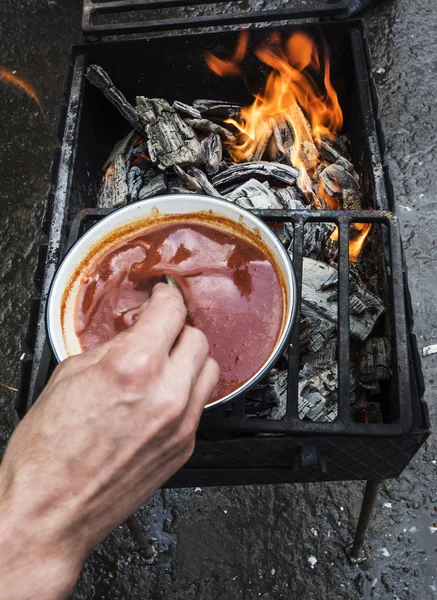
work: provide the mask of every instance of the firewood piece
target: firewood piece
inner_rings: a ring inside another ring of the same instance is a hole
[[[280,132],[282,144],[284,149],[284,153],[293,146],[294,142],[294,132],[292,128],[286,120],[283,114],[278,114],[275,118],[277,124]]]
[[[267,159],[273,162],[278,162],[285,156],[286,150],[283,144],[282,139],[281,131],[278,124],[277,120],[275,118],[271,118],[272,134],[268,143],[266,150],[265,155]]]
[[[115,160],[105,172],[99,192],[97,200],[97,206],[100,208],[113,208],[126,205],[128,197],[128,191],[126,181],[126,172],[125,159],[123,154],[118,154]]]
[[[167,188],[165,176],[162,172],[154,177],[146,184],[141,188],[138,194],[138,199],[141,200],[145,200],[145,199],[160,195],[166,192]]]
[[[274,163],[262,161],[244,164],[242,163],[235,164],[231,166],[226,170],[214,176],[212,181],[215,186],[227,185],[241,179],[251,178],[255,176],[259,176],[268,179],[272,178],[283,182],[289,185],[294,185],[299,175],[298,170],[292,167],[278,163]]]
[[[298,210],[309,209],[311,206],[303,204],[303,198],[295,186],[289,186],[285,188],[279,188],[275,190],[275,194],[286,209],[293,210]]]
[[[273,130],[271,127],[270,129],[266,130],[263,134],[259,140],[256,148],[252,156],[247,157],[245,162],[258,161],[262,158],[270,140],[272,138]]]
[[[300,144],[299,154],[299,158],[306,170],[310,170],[315,169],[318,163],[318,158],[319,154],[316,147],[314,143],[305,140]]]
[[[188,169],[189,175],[193,177],[201,187],[205,193],[209,195],[214,197],[223,198],[223,197],[216,189],[209,180],[203,171],[193,166]]]
[[[123,116],[131,125],[135,129],[141,133],[144,133],[144,127],[139,116],[134,107],[130,104],[122,93],[114,85],[108,74],[99,65],[91,64],[86,71],[86,78],[95,86],[100,89],[105,96],[119,111]]]
[[[238,121],[242,120],[240,110],[243,105],[222,101],[203,99],[198,99],[193,102],[193,107],[197,109],[203,116],[210,117],[217,117],[222,119],[229,118],[233,118]]]
[[[306,348],[311,352],[319,352],[327,342],[327,341],[333,337],[337,329],[336,325],[333,323],[324,319],[315,318],[311,319],[306,317],[301,321],[300,332],[300,344],[301,348]]]
[[[321,223],[308,223],[305,227],[304,234],[303,256],[317,260],[324,261],[327,243],[335,228],[334,223],[319,222]]]
[[[142,187],[143,183],[141,171],[138,166],[132,166],[128,172],[127,179],[127,188],[128,202],[134,202],[138,199],[138,195],[139,191]]]
[[[327,143],[342,157],[347,158],[349,161],[351,158],[349,151],[346,144],[346,140],[347,140],[346,136],[341,136],[335,135],[332,139],[327,136],[322,136],[322,141]]]
[[[267,209],[281,209],[282,205],[281,204],[273,192],[265,185],[255,179],[250,179],[250,180],[241,185],[225,198],[228,200],[246,208]]]
[[[360,188],[358,183],[351,173],[350,173],[340,164],[335,163],[330,165],[324,169],[320,175],[320,181],[323,183],[325,191],[332,197],[342,203],[343,209],[352,210],[361,210],[361,197]]]
[[[332,164],[336,162],[341,157],[340,153],[331,146],[328,141],[320,140],[318,146],[319,153],[321,160],[328,164]]]
[[[202,117],[201,113],[197,109],[182,102],[178,101],[174,101],[172,107],[173,107],[175,111],[184,116],[188,116],[194,118],[198,118],[200,119]]]
[[[319,369],[323,369],[327,368],[335,361],[337,346],[337,339],[335,335],[326,340],[322,347],[316,351],[310,351],[304,354],[301,361],[305,364],[308,364],[315,368]]]
[[[196,192],[186,187],[181,185],[179,186],[176,185],[171,188],[171,192],[169,193],[180,194],[195,194]]]
[[[134,140],[138,139],[138,134],[134,129],[124,138],[116,143],[111,153],[105,163],[102,169],[105,172],[108,167],[114,162],[118,155],[122,155],[125,156],[129,148]]]
[[[338,321],[338,308],[335,294],[325,287],[328,281],[333,281],[338,275],[337,270],[323,262],[304,257],[303,262],[302,303],[302,314],[311,318],[321,318],[329,321],[337,325]],[[356,296],[366,305],[366,310],[360,314],[350,314],[350,330],[352,337],[364,342],[369,336],[378,318],[384,313],[385,309],[381,300],[351,280],[349,302]]]
[[[196,179],[196,178],[192,176],[185,172],[182,168],[177,165],[174,166],[174,171],[186,186],[186,187],[194,192],[199,193],[203,193],[204,189]]]
[[[390,378],[392,373],[391,368],[391,344],[389,339],[385,337],[370,337],[359,349],[359,380],[366,384],[368,384]]]
[[[143,97],[137,97],[137,110],[145,125],[149,154],[153,163],[163,170],[175,165],[183,166],[202,163],[200,143],[194,131],[175,111],[164,99],[147,99]]]
[[[305,365],[299,374],[298,393],[298,413],[300,419],[307,419],[317,422],[332,422],[338,417],[338,366],[335,361],[330,366],[323,370],[319,370],[310,365]]]
[[[219,172],[220,165],[222,161],[222,143],[219,135],[214,132],[201,141],[201,148],[203,160],[205,164],[206,171],[209,176],[213,176]]]
[[[185,123],[196,131],[199,131],[203,133],[216,133],[223,139],[231,143],[235,143],[235,136],[227,129],[218,124],[211,121],[205,118],[200,119],[185,119]]]

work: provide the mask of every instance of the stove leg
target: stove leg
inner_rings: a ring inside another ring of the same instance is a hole
[[[370,523],[374,509],[377,500],[380,487],[384,480],[368,480],[365,489],[359,518],[353,543],[346,551],[349,561],[353,564],[357,564],[363,562],[368,558],[363,548],[365,539]]]
[[[157,551],[153,544],[150,543],[141,526],[137,518],[133,515],[125,521],[125,522],[133,538],[136,542],[140,548],[142,554],[147,561],[148,562],[153,563],[157,555]]]

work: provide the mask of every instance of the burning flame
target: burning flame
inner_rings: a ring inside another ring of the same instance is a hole
[[[343,117],[337,94],[331,82],[330,64],[326,46],[322,61],[315,43],[305,32],[293,33],[284,44],[278,33],[271,35],[266,44],[255,49],[256,58],[273,69],[268,76],[263,92],[255,95],[253,105],[241,109],[242,120],[228,119],[224,122],[234,126],[238,132],[235,144],[229,149],[234,162],[247,162],[258,156],[259,148],[266,144],[272,135],[274,122],[289,129],[294,141],[287,152],[287,160],[300,171],[300,185],[316,209],[324,204],[333,210],[342,208],[341,203],[327,193],[321,180],[314,191],[312,177],[319,165],[326,166],[319,156],[318,147],[324,137],[331,139],[342,129]],[[233,58],[229,61],[224,61],[207,52],[205,57],[208,67],[219,76],[238,75],[242,74],[241,64],[246,54],[248,45],[248,31],[242,31]],[[350,260],[356,261],[370,229],[370,224],[355,224],[361,234],[350,242]],[[334,232],[331,239],[336,239]]]
[[[371,229],[372,225],[369,223],[354,223],[353,226],[360,233],[353,238],[349,240],[349,258],[351,262],[358,262],[361,251],[365,241]],[[338,241],[339,235],[337,226],[336,226],[330,237],[330,239],[334,241]]]
[[[240,33],[235,51],[232,58],[229,60],[224,60],[220,59],[208,51],[205,55],[205,59],[209,68],[216,74],[222,76],[238,76],[242,74],[240,64],[246,55],[248,42],[248,31],[243,29]]]
[[[16,76],[6,68],[0,65],[0,81],[11,84],[23,90],[35,101],[39,108],[39,109],[43,115],[43,108],[38,96],[34,88],[29,84],[25,81]]]

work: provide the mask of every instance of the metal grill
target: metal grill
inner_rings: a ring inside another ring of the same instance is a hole
[[[189,13],[179,16],[174,16],[174,9],[187,9],[187,2],[182,0],[84,0],[82,23],[82,30],[84,34],[98,37],[133,33],[163,31],[223,25],[230,25],[271,21],[279,21],[287,19],[325,17],[348,13],[348,0],[291,0],[286,8],[270,8],[263,10],[252,9],[249,2],[235,1],[233,10],[223,10],[224,0],[195,0],[189,3],[190,7],[195,6],[199,8],[211,6],[214,8],[207,15],[193,16]],[[138,20],[125,22],[126,13],[138,15]],[[117,15],[124,14],[125,19],[117,21]],[[107,18],[105,23],[98,23],[101,17]],[[173,9],[170,14],[165,15],[166,9]]]
[[[297,315],[288,350],[288,387],[286,412],[282,420],[272,420],[246,415],[245,395],[238,398],[231,407],[213,411],[202,418],[201,431],[205,433],[209,430],[235,434],[250,433],[290,434],[301,433],[308,435],[318,434],[355,435],[389,437],[405,434],[411,427],[412,418],[408,361],[408,352],[404,317],[405,312],[401,246],[398,220],[392,213],[381,211],[305,211],[263,210],[253,212],[267,223],[289,223],[293,225],[294,234],[293,260],[297,286]],[[350,339],[349,312],[349,230],[352,223],[372,223],[385,227],[389,254],[389,296],[387,303],[394,351],[393,360],[393,397],[395,405],[391,407],[391,422],[381,424],[357,423],[352,420],[350,412]],[[298,418],[298,389],[300,362],[299,328],[300,324],[300,305],[302,288],[304,228],[308,224],[318,222],[335,223],[339,229],[338,308],[338,417],[331,423],[309,422]],[[89,226],[110,213],[111,209],[84,209],[73,219],[67,244],[66,251],[77,241]]]

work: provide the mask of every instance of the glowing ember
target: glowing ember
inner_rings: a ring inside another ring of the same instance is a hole
[[[225,122],[234,126],[238,132],[235,144],[229,149],[234,162],[247,162],[257,158],[260,147],[264,147],[273,131],[274,123],[284,123],[293,133],[293,145],[287,152],[287,160],[300,171],[300,184],[314,208],[328,207],[334,210],[343,208],[341,202],[326,191],[322,180],[313,190],[314,175],[319,165],[328,166],[320,157],[318,150],[323,138],[333,139],[343,126],[343,117],[337,94],[331,82],[329,57],[326,46],[322,60],[314,42],[306,33],[298,32],[293,34],[283,43],[278,33],[272,35],[267,43],[255,49],[254,53],[261,62],[271,67],[263,92],[256,95],[252,105],[241,109],[241,121],[229,118]],[[245,30],[240,35],[232,60],[224,61],[207,52],[205,59],[210,69],[219,76],[242,75],[242,63],[248,48],[248,34]],[[364,242],[371,228],[371,224],[356,224],[359,235],[350,242],[350,261],[357,261]],[[336,231],[330,238],[336,240]]]
[[[21,89],[27,93],[37,104],[42,114],[43,114],[43,109],[42,105],[34,88],[29,84],[23,80],[16,76],[6,68],[0,65],[0,81],[11,84]]]

